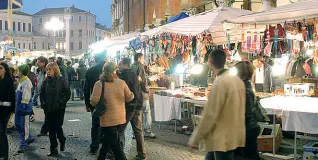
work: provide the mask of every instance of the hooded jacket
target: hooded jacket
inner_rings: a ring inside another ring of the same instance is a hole
[[[32,111],[32,100],[31,102],[32,94],[32,87],[33,89],[32,83],[28,77],[26,76],[25,76],[20,79],[19,84],[17,88],[16,95],[16,107],[15,114],[23,116],[24,115],[30,115]]]

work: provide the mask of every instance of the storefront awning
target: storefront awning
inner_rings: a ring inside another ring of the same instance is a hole
[[[318,15],[318,0],[304,0],[292,4],[286,5],[268,10],[256,13],[248,14],[250,15],[244,15],[232,20],[228,19],[227,20],[228,22],[235,23],[265,23],[263,24],[270,23],[283,23],[286,21],[290,21],[307,19],[317,17]]]

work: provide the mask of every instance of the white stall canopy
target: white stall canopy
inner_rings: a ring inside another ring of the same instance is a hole
[[[256,13],[253,13],[248,15],[244,15],[237,18],[231,20],[227,19],[228,22],[235,23],[265,23],[263,24],[270,23],[283,23],[286,21],[290,21],[307,19],[317,17],[318,15],[318,0],[304,0],[292,4],[286,5],[268,10]]]

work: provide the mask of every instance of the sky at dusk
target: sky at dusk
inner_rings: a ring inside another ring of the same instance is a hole
[[[23,0],[24,9],[23,7],[22,11],[29,14],[33,14],[45,8],[53,8],[66,7],[70,7],[74,4],[76,8],[82,9],[88,11],[90,10],[90,12],[96,15],[96,19],[97,23],[100,23],[107,26],[108,28],[111,26],[112,20],[110,11],[111,5],[111,0]]]

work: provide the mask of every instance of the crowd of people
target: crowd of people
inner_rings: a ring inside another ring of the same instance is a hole
[[[64,151],[66,146],[66,138],[63,132],[63,127],[65,111],[69,100],[74,101],[75,97],[85,101],[86,110],[92,113],[92,120],[90,153],[94,155],[98,153],[100,141],[102,145],[99,152],[98,159],[103,160],[107,158],[122,160],[127,159],[124,152],[125,138],[125,131],[127,126],[130,122],[137,145],[137,153],[136,160],[142,160],[147,158],[144,148],[144,137],[156,138],[151,129],[151,115],[146,76],[143,63],[143,54],[136,54],[133,65],[130,58],[123,58],[118,66],[107,58],[105,53],[95,54],[95,64],[88,69],[83,61],[66,61],[60,57],[48,59],[42,56],[35,59],[31,62],[20,66],[13,65],[8,61],[4,59],[0,60],[0,158],[7,160],[9,157],[9,147],[7,135],[15,129],[19,132],[20,140],[18,153],[24,153],[29,145],[35,141],[35,137],[31,133],[31,122],[35,121],[33,107],[38,107],[42,109],[45,116],[45,120],[37,137],[49,135],[50,149],[48,156],[54,156],[58,155],[59,151]],[[97,108],[98,104],[103,104],[104,110],[100,113]]]

